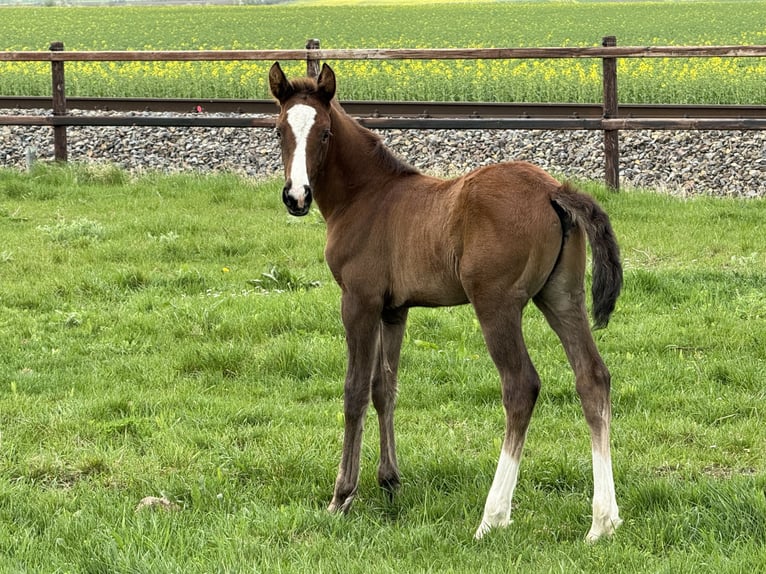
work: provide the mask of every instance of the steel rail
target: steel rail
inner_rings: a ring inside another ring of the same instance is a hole
[[[559,118],[563,119],[602,118],[603,104],[537,103],[437,102],[343,101],[344,108],[352,115],[361,119],[394,118],[436,119],[447,118],[455,120],[496,119],[500,118],[533,119]],[[195,113],[196,120],[182,125],[213,125],[242,127],[247,124],[233,118],[209,118],[208,114],[253,115],[274,115],[278,109],[272,100],[215,99],[88,98],[73,97],[67,99],[68,109],[111,112]],[[700,118],[722,120],[766,119],[766,106],[736,105],[698,105],[626,104],[619,106],[620,119],[681,119]],[[0,109],[15,110],[51,109],[51,97],[27,97],[1,96]],[[69,115],[66,125],[87,125]],[[90,118],[94,125],[108,125],[93,116],[84,116]],[[180,125],[176,123],[163,124],[159,121],[152,125]],[[9,124],[10,120],[0,119],[0,123]],[[130,116],[136,121],[141,116]],[[121,126],[130,120],[123,119]]]
[[[383,129],[451,129],[476,130],[499,129],[537,130],[740,130],[766,130],[766,118],[621,118],[445,118],[401,117],[360,117],[359,122],[370,128]],[[114,127],[118,126],[133,127],[142,126],[165,127],[204,127],[273,128],[274,116],[251,117],[242,115],[221,117],[199,115],[170,117],[166,116],[117,115],[111,116],[57,116],[12,115],[0,117],[0,125],[39,126],[91,126]]]

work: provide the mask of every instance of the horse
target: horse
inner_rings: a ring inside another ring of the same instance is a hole
[[[380,137],[346,114],[336,98],[336,75],[326,63],[317,78],[288,79],[277,61],[269,71],[269,88],[280,109],[275,124],[286,176],[281,198],[291,216],[305,216],[314,201],[326,223],[325,259],[341,291],[341,316],[347,343],[347,366],[344,387],[344,433],[341,457],[329,512],[347,514],[357,493],[364,419],[371,399],[377,414],[380,431],[379,485],[392,495],[400,484],[393,425],[400,354],[409,308],[417,306],[430,307],[472,304],[489,352],[499,373],[505,417],[505,431],[498,462],[475,538],[480,539],[494,528],[508,526],[524,441],[541,384],[522,337],[522,311],[531,299],[560,339],[575,375],[577,391],[591,435],[593,472],[592,525],[585,539],[590,542],[612,535],[621,522],[616,501],[610,447],[610,374],[598,352],[591,331],[585,303],[586,237],[592,252],[592,310],[595,328],[605,327],[613,313],[623,280],[619,247],[607,214],[591,196],[578,191],[571,183],[561,183],[533,164],[515,161],[481,167],[459,178],[446,180],[424,174],[387,149]]]

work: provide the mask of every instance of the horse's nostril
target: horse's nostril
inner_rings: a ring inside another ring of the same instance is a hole
[[[296,198],[293,194],[296,190],[292,188],[291,182],[288,181],[282,192],[282,199],[289,212],[293,215],[301,216],[308,213],[312,200],[312,191],[310,186],[306,185],[303,186],[303,193],[301,197]]]
[[[290,187],[289,181],[285,186],[282,191],[282,198],[283,202],[288,208],[292,208],[297,202],[289,193],[291,185]]]

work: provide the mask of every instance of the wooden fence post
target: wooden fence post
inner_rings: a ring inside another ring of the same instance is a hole
[[[65,93],[64,61],[51,61],[52,85],[52,111],[54,116],[63,116],[67,114],[67,109]],[[54,150],[54,156],[56,161],[67,162],[67,141],[66,126],[53,126]],[[49,48],[50,51],[64,51],[64,46],[63,42],[52,42]]]
[[[605,179],[607,187],[614,191],[619,191],[620,184],[619,169],[619,130],[604,130],[605,170]],[[617,77],[617,71],[616,58],[604,57],[603,62],[603,86],[604,98],[603,119],[618,118]],[[611,47],[617,45],[616,36],[607,36],[602,39],[602,47]]]
[[[307,76],[311,78],[318,78],[320,71],[320,61],[308,55],[306,62],[307,68]],[[306,45],[306,50],[320,50],[320,39],[308,39]]]

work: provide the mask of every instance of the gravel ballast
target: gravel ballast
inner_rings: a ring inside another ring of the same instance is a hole
[[[620,186],[646,188],[681,196],[698,195],[737,197],[766,197],[766,131],[689,131],[620,131]],[[113,164],[134,173],[155,170],[166,172],[191,171],[206,172],[231,171],[262,179],[282,175],[278,145],[271,130],[258,128],[103,127],[68,127],[68,161]],[[604,174],[603,135],[597,131],[480,130],[381,130],[380,134],[393,151],[425,172],[445,176],[456,175],[485,164],[511,160],[528,160],[560,177],[603,181]],[[48,127],[0,126],[0,165],[25,169],[29,149],[34,149],[38,160],[53,159],[52,130]],[[0,115],[41,115],[49,112],[41,110],[0,110]],[[151,114],[147,112],[133,115],[180,115],[176,114]],[[80,115],[92,112],[75,112]]]

